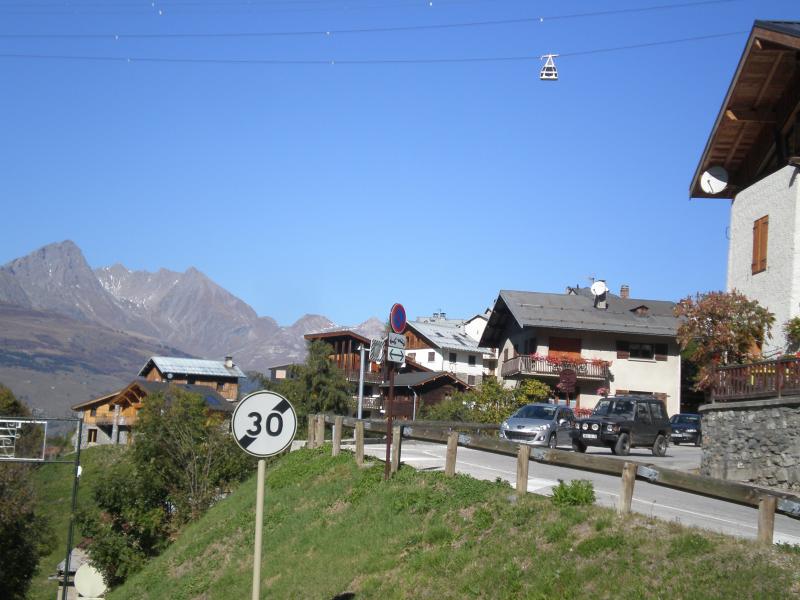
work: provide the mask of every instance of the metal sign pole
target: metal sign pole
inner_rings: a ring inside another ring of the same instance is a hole
[[[252,600],[260,600],[261,568],[262,539],[263,523],[263,515],[265,484],[265,471],[266,463],[265,459],[259,459],[258,463],[257,486],[256,511],[255,536],[253,574],[252,596]]]
[[[365,372],[365,348],[363,344],[360,347],[360,363],[359,386],[357,417],[360,421],[362,419],[363,399]]]
[[[82,440],[82,430],[83,420],[81,419],[78,426],[76,456],[74,466],[74,477],[72,493],[71,509],[68,532],[63,581],[62,600],[67,600],[68,584],[68,579],[70,567],[71,549],[72,549],[75,514],[77,507],[77,496],[81,466],[80,468],[80,452]]]

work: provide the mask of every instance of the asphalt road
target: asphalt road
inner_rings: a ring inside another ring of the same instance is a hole
[[[637,479],[634,490],[632,509],[641,514],[745,538],[755,538],[757,533],[757,509],[692,494],[656,485]],[[543,464],[532,461],[529,468],[528,492],[551,496],[551,488],[561,480],[585,479],[592,482],[597,496],[597,504],[615,508],[619,495],[620,477]],[[478,479],[493,480],[499,477],[515,486],[516,472],[516,458],[488,452],[458,447],[456,472],[468,474]],[[401,463],[421,470],[444,470],[446,445],[403,439],[401,457]],[[661,464],[670,468],[693,470],[699,467],[701,449],[688,446],[670,446],[666,457],[657,458],[648,450],[633,449],[627,458]],[[775,521],[775,543],[800,544],[800,520],[777,514]],[[367,444],[365,454],[381,459],[385,458],[385,444]],[[612,456],[606,449],[590,448],[588,452]]]

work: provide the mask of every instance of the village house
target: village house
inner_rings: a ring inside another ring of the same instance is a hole
[[[499,294],[480,342],[481,347],[498,348],[500,365],[499,380],[507,387],[515,387],[528,378],[539,379],[553,388],[559,401],[576,408],[591,409],[604,394],[646,394],[655,396],[664,402],[670,415],[680,412],[680,386],[681,364],[676,336],[678,321],[673,315],[674,303],[666,301],[631,299],[628,286],[623,286],[618,296],[609,292],[597,297],[587,288],[568,288],[565,294],[513,291],[502,290]],[[565,376],[566,372],[574,379],[572,393],[561,392],[556,387]]]
[[[232,413],[239,394],[239,380],[245,377],[244,373],[234,364],[231,357],[218,361],[157,356],[150,358],[138,374],[140,378],[133,381],[121,390],[72,406],[72,410],[81,414],[84,422],[81,447],[98,444],[125,444],[131,441],[131,429],[136,424],[138,412],[149,395],[160,393],[169,399],[170,393],[176,389],[202,396],[210,412]]]
[[[481,347],[478,342],[487,324],[487,316],[477,315],[469,320],[455,319],[447,319],[446,314],[439,312],[430,317],[424,317],[408,322],[405,334],[407,339],[406,357],[432,370],[451,373],[470,386],[479,384],[485,375],[493,375],[496,367],[496,358],[493,349]]]
[[[787,320],[800,315],[800,160],[800,65],[797,58],[800,51],[800,22],[756,21],[752,29],[692,179],[690,189],[690,197],[726,199],[731,201],[727,279],[727,291],[737,290],[774,313],[776,318],[771,339],[764,340],[763,352],[766,357],[784,352],[787,345],[782,329]]]
[[[455,393],[468,391],[470,387],[451,373],[420,370],[403,372],[394,376],[395,391],[393,407],[393,415],[398,418],[405,419],[415,419],[423,407],[435,405],[452,397]],[[385,398],[388,392],[389,383],[384,382],[381,386]]]

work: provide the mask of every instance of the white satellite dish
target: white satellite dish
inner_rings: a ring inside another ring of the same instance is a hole
[[[605,294],[608,290],[606,284],[603,280],[599,280],[594,282],[590,288],[591,291],[594,296],[601,296]]]
[[[77,570],[74,577],[74,586],[79,595],[85,598],[100,598],[107,592],[107,586],[102,575],[97,569],[88,563],[83,563]]]
[[[721,192],[727,187],[729,179],[728,171],[720,166],[711,167],[701,175],[700,181],[701,189],[708,194],[716,194]]]

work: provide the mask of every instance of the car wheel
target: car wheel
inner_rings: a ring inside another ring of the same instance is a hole
[[[655,456],[662,457],[666,455],[667,447],[667,441],[664,435],[659,434],[656,439],[653,446],[652,451]]]
[[[676,440],[673,440],[672,444],[676,446],[680,445],[680,442]]]
[[[613,450],[614,454],[623,456],[627,456],[630,451],[630,438],[627,433],[620,434],[618,439]]]
[[[702,435],[698,435],[695,442],[695,446],[698,447],[702,446]]]
[[[557,441],[556,434],[552,432],[548,440],[548,447],[552,449],[558,448],[557,447]]]
[[[572,447],[573,451],[577,452],[582,453],[586,452],[586,445],[581,442],[577,440],[573,440],[572,445]]]

